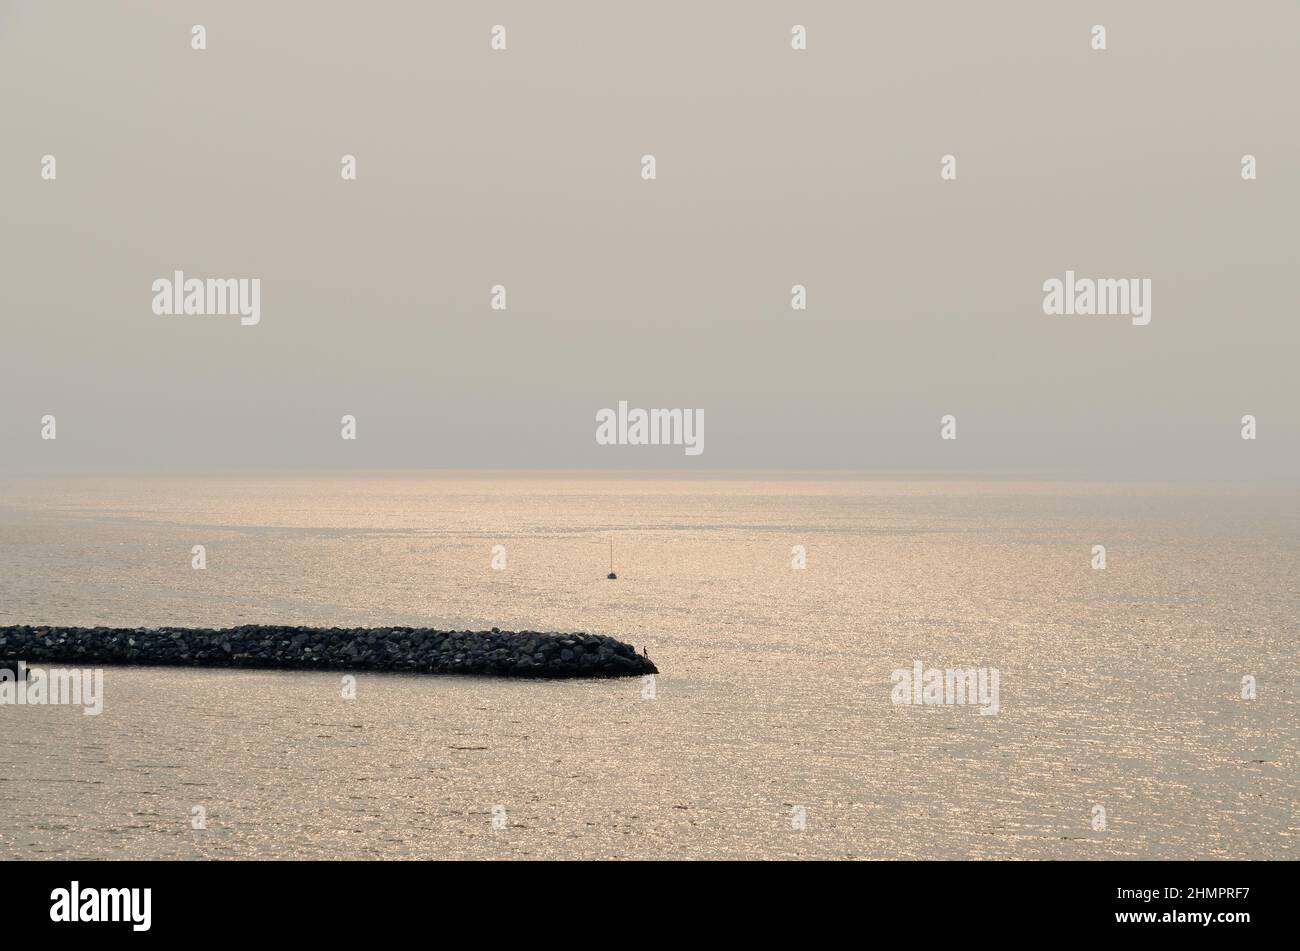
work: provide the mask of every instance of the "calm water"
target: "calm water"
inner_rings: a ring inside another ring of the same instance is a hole
[[[390,624],[598,631],[646,646],[662,671],[648,700],[640,680],[549,683],[362,673],[355,700],[343,700],[337,674],[108,668],[102,716],[64,707],[0,707],[0,857],[812,857],[1233,858],[1294,857],[1297,832],[1297,572],[1300,562],[1300,505],[1294,493],[1226,488],[953,482],[629,480],[388,476],[350,479],[13,481],[0,483],[0,623],[221,626],[241,623]],[[928,665],[999,668],[1001,713],[982,717],[974,707],[893,706],[890,674],[919,658]],[[1092,545],[1107,545],[1107,570],[1090,569]],[[207,570],[190,569],[194,544],[207,546]],[[1241,700],[1242,676],[1257,677],[1258,699]],[[611,536],[620,580],[604,580]],[[807,569],[791,569],[793,545],[806,546]],[[494,544],[506,546],[507,568],[490,568]],[[191,829],[193,807],[206,809],[207,831]],[[1106,830],[1091,828],[1095,804],[1106,808]],[[806,811],[806,830],[791,828],[795,806]],[[492,828],[498,805],[508,827]]]

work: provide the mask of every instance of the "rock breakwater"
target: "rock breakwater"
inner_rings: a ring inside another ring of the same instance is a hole
[[[633,676],[658,672],[654,664],[627,644],[607,635],[490,631],[445,631],[411,627],[347,628],[247,625],[223,629],[167,627],[133,628],[26,626],[0,627],[0,666],[23,660],[29,664],[202,666],[318,670],[368,670],[557,678]]]

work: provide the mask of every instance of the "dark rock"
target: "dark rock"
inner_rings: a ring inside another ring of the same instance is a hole
[[[470,673],[533,677],[606,677],[657,673],[654,664],[625,643],[609,637],[578,632],[573,634],[513,633],[494,628],[487,632],[451,632],[403,627],[354,629],[246,625],[225,630],[174,628],[148,629],[0,627],[0,665],[14,669],[19,660],[35,663],[231,666],[246,668],[384,670]]]

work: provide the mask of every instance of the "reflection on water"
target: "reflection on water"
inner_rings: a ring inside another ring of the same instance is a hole
[[[337,674],[109,668],[101,717],[70,708],[0,706],[0,857],[245,857],[1280,857],[1295,853],[1297,497],[1240,490],[1029,483],[411,478],[356,479],[21,481],[0,485],[0,623],[217,626],[242,623],[389,624],[597,631],[646,647],[662,671],[650,692],[640,680],[550,683],[361,673],[350,701]],[[990,667],[1000,671],[1000,712],[986,717],[974,706],[891,705],[891,672],[920,660],[928,667]],[[1090,569],[1092,545],[1106,544],[1108,568]],[[1258,678],[1258,699],[1239,698],[1244,675]],[[190,569],[193,545],[206,545],[207,569]],[[492,570],[492,545],[506,546],[506,568]],[[605,580],[612,537],[619,579]],[[791,568],[794,545],[805,547],[806,569]],[[1105,807],[1106,829],[1093,829],[1094,806]]]

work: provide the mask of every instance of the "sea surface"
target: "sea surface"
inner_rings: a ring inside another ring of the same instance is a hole
[[[107,667],[103,714],[86,717],[78,707],[0,706],[0,858],[929,858],[1296,858],[1297,830],[1299,496],[1290,488],[785,477],[745,479],[395,473],[348,477],[0,481],[0,624],[229,626],[245,623],[424,626],[601,632],[644,646],[662,671],[655,680],[544,681],[359,673],[355,699],[344,699],[341,673]],[[997,668],[1000,708],[892,703],[893,671],[924,666]],[[191,568],[193,545],[206,546],[206,569]],[[1096,544],[1106,546],[1106,569],[1091,567]],[[505,546],[505,568],[492,568],[493,545]],[[804,546],[807,568],[792,568],[794,546]],[[1242,699],[1244,677],[1255,678],[1255,699]],[[606,580],[611,538],[618,580]]]

